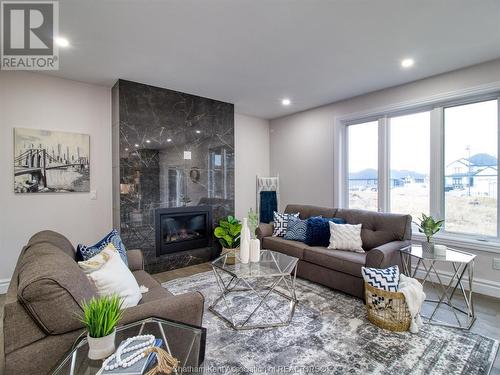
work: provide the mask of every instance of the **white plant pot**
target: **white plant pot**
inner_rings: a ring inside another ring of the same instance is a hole
[[[434,243],[432,242],[423,241],[421,245],[422,247],[423,252],[429,253],[433,253],[434,249]]]
[[[115,344],[116,328],[112,333],[104,337],[98,338],[92,338],[87,333],[87,337],[89,348],[88,355],[89,359],[94,360],[100,360],[105,358],[109,356],[114,353],[115,349]]]

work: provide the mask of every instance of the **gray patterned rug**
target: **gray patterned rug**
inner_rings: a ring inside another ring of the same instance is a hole
[[[208,373],[243,374],[275,373],[298,374],[308,373],[341,374],[488,374],[498,348],[498,342],[471,332],[430,325],[425,325],[418,334],[396,333],[379,329],[367,320],[362,301],[344,294],[298,278],[297,283],[297,296],[299,300],[292,323],[286,327],[261,330],[235,331],[206,309],[202,325],[207,328],[207,347],[205,365],[210,367]],[[205,309],[220,294],[212,271],[185,278],[175,280],[162,284],[175,294],[191,291],[200,291],[205,297]],[[232,298],[240,311],[251,308],[257,301],[247,295],[237,294]],[[278,309],[280,300],[269,301],[272,308]]]

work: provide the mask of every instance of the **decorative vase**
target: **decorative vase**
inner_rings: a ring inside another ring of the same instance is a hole
[[[423,241],[421,245],[422,247],[423,252],[430,253],[432,253],[434,250],[434,243],[430,241]]]
[[[434,244],[434,255],[438,257],[446,257],[447,253],[447,246],[443,245],[440,245],[436,244],[435,246]]]
[[[248,220],[247,218],[243,218],[243,220],[240,237],[240,259],[241,263],[247,263],[249,262],[250,254],[250,230],[248,226]]]
[[[115,343],[116,329],[114,329],[112,333],[104,337],[96,338],[90,337],[87,333],[87,338],[89,349],[88,354],[88,358],[92,360],[100,360],[105,358],[109,356],[114,353],[115,349]]]
[[[221,254],[222,255],[228,254],[227,255],[226,260],[226,264],[230,265],[234,265],[236,261],[236,255],[239,250],[239,248],[227,248],[223,247]]]
[[[260,260],[260,241],[257,239],[254,239],[250,240],[250,261],[254,263],[261,261]]]

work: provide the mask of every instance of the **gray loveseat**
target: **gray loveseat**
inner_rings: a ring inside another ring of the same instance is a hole
[[[21,252],[6,296],[4,315],[4,336],[5,374],[46,374],[60,361],[83,331],[83,325],[74,317],[81,312],[81,301],[96,296],[95,288],[80,269],[75,259],[75,250],[70,241],[61,234],[51,231],[44,231],[35,234]],[[122,325],[149,317],[158,317],[200,326],[202,321],[204,298],[200,293],[188,293],[174,296],[143,270],[143,260],[141,250],[131,250],[127,252],[129,267],[139,284],[149,288],[138,305],[125,310]]]
[[[299,258],[297,276],[339,290],[357,297],[363,298],[364,285],[361,273],[361,266],[382,268],[401,263],[399,249],[409,245],[411,237],[411,215],[406,215],[383,213],[362,210],[329,208],[306,205],[288,205],[284,213],[294,213],[299,212],[301,220],[320,215],[326,218],[336,217],[344,219],[349,224],[362,224],[361,235],[365,254],[338,250],[332,250],[322,247],[311,247],[302,242],[286,240],[281,237],[272,237],[273,224],[261,224],[257,230],[257,235],[262,244],[262,248],[281,252]]]

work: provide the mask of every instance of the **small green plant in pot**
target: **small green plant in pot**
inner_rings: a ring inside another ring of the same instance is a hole
[[[444,220],[435,220],[432,216],[428,216],[422,213],[422,217],[418,219],[419,223],[415,222],[418,228],[419,232],[424,234],[426,237],[426,241],[422,243],[422,247],[424,251],[433,251],[433,236],[441,230]]]
[[[78,319],[85,325],[87,332],[87,337],[89,348],[88,357],[93,360],[103,359],[107,357],[115,351],[115,344],[116,326],[123,316],[122,305],[123,301],[118,295],[106,296],[97,298],[93,298],[83,303],[83,313]]]
[[[230,253],[234,261],[235,251],[239,248],[240,242],[241,224],[239,220],[234,217],[230,215],[224,218],[219,221],[219,225],[215,228],[214,233],[215,236],[219,241],[222,247],[222,254]],[[229,261],[229,255],[228,258]]]

